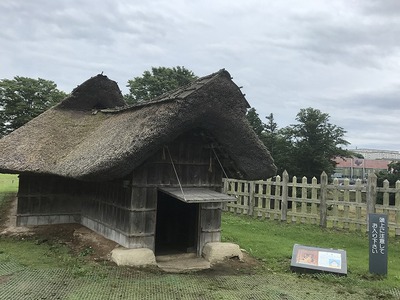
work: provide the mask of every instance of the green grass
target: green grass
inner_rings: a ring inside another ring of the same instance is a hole
[[[0,174],[0,226],[2,226],[6,220],[6,216],[11,206],[12,201],[14,198],[18,190],[18,175],[8,174]]]
[[[384,278],[375,276],[368,273],[368,238],[366,233],[349,232],[344,230],[323,229],[315,225],[303,224],[289,224],[276,221],[264,220],[224,213],[222,220],[222,235],[223,241],[231,241],[237,243],[250,254],[262,261],[257,276],[263,278],[269,276],[277,276],[276,278],[267,280],[277,280],[274,284],[278,285],[281,280],[290,282],[295,290],[304,284],[312,286],[314,290],[319,289],[323,291],[327,288],[334,287],[335,292],[345,297],[363,298],[363,290],[374,299],[391,299],[388,290],[400,288],[400,238],[389,237],[389,261],[388,276]],[[94,265],[83,258],[92,250],[86,249],[79,255],[73,255],[67,246],[58,242],[42,240],[38,236],[13,238],[0,236],[0,263],[14,262],[28,268],[42,269],[61,268],[71,270],[74,277],[83,278],[92,272],[99,274],[107,272],[107,266],[98,266],[94,269]],[[327,274],[313,275],[295,275],[290,270],[290,263],[293,247],[295,243],[303,245],[346,250],[348,263],[348,277],[341,277]],[[17,190],[18,178],[14,175],[0,175],[0,220],[0,224],[5,215],[5,207],[10,204]],[[178,277],[177,281],[186,280],[185,277]]]
[[[10,174],[0,174],[0,193],[13,193],[17,192],[18,188],[18,175]]]
[[[263,261],[266,268],[275,272],[290,272],[290,262],[294,243],[295,244],[325,248],[343,249],[347,251],[348,269],[348,277],[340,277],[329,275],[307,275],[320,280],[333,281],[345,285],[380,290],[400,287],[400,238],[389,238],[388,252],[389,256],[388,267],[388,276],[385,278],[369,275],[368,238],[367,233],[361,233],[330,229],[324,229],[314,225],[282,223],[278,221],[260,220],[245,216],[238,216],[224,212],[222,222],[222,232],[223,240],[237,243],[255,257]]]
[[[4,238],[0,237],[1,248],[0,253],[0,263],[11,260],[15,261],[24,266],[35,268],[72,267],[79,263],[78,259],[70,254],[68,247],[64,245],[33,238],[26,237],[18,238]]]

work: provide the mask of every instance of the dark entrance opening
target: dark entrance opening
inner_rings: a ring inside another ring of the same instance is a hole
[[[198,226],[198,204],[192,204],[186,203],[164,193],[159,191],[158,193],[157,206],[156,232],[155,243],[155,249],[156,255],[167,254],[193,252],[197,252]]]

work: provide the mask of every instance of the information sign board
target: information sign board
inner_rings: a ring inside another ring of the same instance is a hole
[[[343,275],[347,275],[347,259],[345,250],[328,249],[322,248],[312,247],[295,244],[293,248],[291,263],[291,269],[296,271],[315,272],[324,272],[337,273]]]
[[[383,275],[387,275],[388,257],[388,218],[386,214],[369,214],[369,272],[374,274]]]

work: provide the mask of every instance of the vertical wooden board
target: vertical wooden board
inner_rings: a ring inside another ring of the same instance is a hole
[[[128,232],[126,224],[126,215],[127,211],[123,209],[119,208],[118,207],[115,211],[114,221],[115,223],[114,227],[124,232]]]
[[[51,199],[51,198],[45,195],[41,197],[41,200],[38,208],[39,212],[44,213],[48,213],[57,212],[57,210],[59,207],[61,212],[63,210],[61,209],[63,204],[61,201],[61,203],[55,199]]]
[[[112,206],[110,205],[112,209],[112,213],[110,214],[108,220],[109,218],[109,224],[111,224],[114,229],[120,221],[121,212],[122,210],[118,207]]]
[[[130,208],[131,207],[132,195],[132,187],[129,187],[124,189],[124,204],[123,206],[127,208]]]
[[[110,209],[111,213],[107,216],[108,218],[108,223],[113,225],[114,226],[115,226],[117,222],[116,223],[116,218],[118,218],[118,215],[120,211],[120,208],[118,208],[109,204]]]
[[[187,162],[189,159],[189,154],[188,148],[186,144],[181,141],[183,140],[178,140],[173,144],[168,146],[171,155],[175,161],[175,162],[180,164],[181,163]]]
[[[146,207],[147,197],[147,188],[145,187],[135,187],[134,190],[135,190],[131,204],[131,209],[142,209]]]
[[[131,198],[130,196],[131,201],[129,207],[129,208],[133,208],[135,204],[134,204],[139,197],[140,190],[139,192],[139,190],[140,188],[133,186],[131,190]]]
[[[160,182],[160,174],[159,165],[157,164],[152,163],[149,163],[145,164],[147,172],[147,183],[145,184],[155,184],[159,182]]]
[[[201,207],[201,213],[200,218],[201,218],[200,222],[201,226],[201,230],[219,230],[221,225],[221,209],[206,209],[203,207]]]
[[[130,209],[134,209],[140,206],[141,201],[144,201],[142,200],[143,188],[141,187],[133,187],[132,190],[132,194],[130,206]]]
[[[19,177],[18,194],[19,195],[24,195],[28,194],[28,180],[29,180],[27,176],[21,175]]]
[[[156,210],[152,211],[147,211],[146,213],[145,226],[145,230],[144,230],[146,234],[155,235],[156,229]]]
[[[29,197],[28,206],[28,213],[37,213],[38,211],[37,207],[38,208],[40,200],[40,197],[36,196],[31,196]]]
[[[19,196],[18,199],[17,210],[17,214],[24,214],[28,212],[29,208],[29,198],[25,196]]]
[[[220,242],[221,240],[221,233],[219,232],[202,232],[200,236],[200,242],[199,249],[198,253],[201,252],[204,245],[210,242]]]
[[[156,187],[149,187],[148,189],[147,187],[146,202],[145,208],[148,209],[156,209],[157,205],[157,194],[158,192]]]
[[[101,202],[101,208],[102,206],[101,215],[101,220],[102,222],[109,223],[108,220],[108,216],[110,215],[111,211],[111,207],[105,202]]]
[[[132,234],[136,234],[140,235],[145,233],[145,232],[146,212],[142,211],[131,211],[130,214],[130,226],[129,233]]]
[[[133,186],[142,186],[147,184],[147,169],[144,163],[142,165],[136,168],[132,173],[131,182]]]
[[[159,165],[159,169],[157,170],[161,173],[160,175],[160,179],[159,183],[164,184],[162,185],[167,185],[171,184],[171,179],[172,177],[175,178],[175,174],[174,174],[172,166],[169,160],[169,158],[167,158],[168,160],[168,164],[167,162]]]

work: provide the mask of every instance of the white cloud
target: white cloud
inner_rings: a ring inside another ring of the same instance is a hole
[[[348,139],[354,146],[363,147],[367,145],[376,148],[389,147],[400,151],[400,135],[397,131],[397,98],[399,94],[400,48],[400,8],[397,0],[380,1],[346,0],[324,1],[305,0],[300,3],[294,0],[272,1],[259,0],[237,1],[194,1],[182,0],[160,1],[62,0],[58,1],[42,0],[33,1],[15,0],[0,1],[0,44],[0,78],[10,78],[17,76],[40,77],[55,81],[60,88],[68,92],[88,78],[102,71],[112,79],[117,81],[124,93],[127,80],[139,75],[153,66],[185,66],[201,77],[224,67],[230,72],[252,106],[256,108],[262,118],[272,112],[281,128],[294,122],[296,114],[301,108],[314,107],[330,114],[332,122],[348,131]]]

